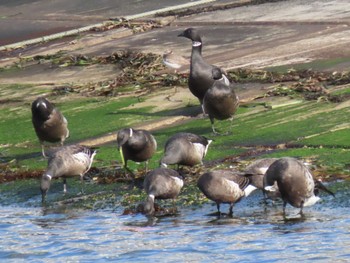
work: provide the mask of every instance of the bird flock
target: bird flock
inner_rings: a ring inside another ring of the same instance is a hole
[[[228,214],[232,216],[234,204],[258,188],[263,192],[265,199],[282,199],[284,214],[287,203],[299,209],[301,214],[304,207],[315,204],[320,198],[318,196],[319,190],[323,190],[334,196],[320,181],[316,181],[305,164],[294,158],[286,157],[262,159],[256,161],[246,168],[244,172],[239,173],[231,169],[220,169],[207,172],[199,176],[197,186],[206,197],[216,203],[218,215],[222,215],[219,205],[226,203],[230,205]],[[149,131],[128,127],[117,131],[117,148],[120,153],[124,170],[130,173],[134,181],[135,177],[127,165],[129,160],[136,162],[146,162],[146,171],[143,187],[147,197],[143,205],[143,212],[147,215],[155,215],[154,199],[174,199],[179,195],[184,183],[183,177],[179,172],[179,165],[191,167],[202,163],[212,141],[204,136],[186,132],[179,132],[167,139],[164,148],[164,153],[159,163],[159,168],[148,171],[148,162],[156,152],[157,142],[155,138]],[[63,115],[47,98],[39,97],[32,104],[32,121],[34,129],[42,148],[42,155],[48,159],[48,165],[42,176],[40,188],[44,204],[52,179],[57,178],[62,178],[64,183],[64,192],[67,191],[66,178],[79,175],[82,182],[84,174],[90,169],[97,151],[93,148],[80,145],[63,145],[69,134],[67,119]],[[206,63],[202,56],[202,40],[198,31],[193,28],[188,28],[177,36],[192,40],[192,47],[188,85],[190,91],[200,102],[204,116],[208,116],[211,122],[212,130],[215,135],[220,134],[214,127],[214,119],[221,120],[232,119],[239,105],[239,99],[234,90],[224,71],[218,67]],[[59,143],[62,145],[46,154],[44,142]],[[176,69],[180,68],[179,63],[171,61],[170,52],[164,59],[165,64]],[[169,168],[170,165],[177,165],[177,170]]]

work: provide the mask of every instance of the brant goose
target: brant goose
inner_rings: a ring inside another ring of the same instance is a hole
[[[145,130],[140,130],[129,128],[125,128],[117,131],[117,146],[121,156],[123,165],[126,170],[127,170],[134,176],[132,172],[129,168],[128,170],[127,163],[129,159],[135,162],[146,162],[146,172],[148,167],[148,160],[152,157],[155,152],[157,147],[157,143],[155,139],[151,133]]]
[[[227,85],[220,68],[214,67],[212,70],[212,77],[214,81],[211,86],[206,92],[203,100],[203,104],[204,112],[208,115],[211,122],[212,129],[214,134],[218,134],[214,126],[214,119],[222,120],[229,119],[233,120],[233,116],[237,109],[239,102],[238,96],[236,95],[232,84]]]
[[[167,165],[171,165],[175,164],[179,165],[192,166],[202,163],[202,160],[205,156],[207,152],[209,146],[212,141],[207,139],[206,137],[190,133],[181,132],[174,135],[168,139],[165,145],[164,151],[164,155],[159,162],[162,167],[167,167]]]
[[[276,187],[273,187],[274,183],[277,182],[279,192],[283,201],[283,212],[285,215],[285,210],[287,203],[297,208],[300,208],[300,214],[303,214],[303,207],[314,205],[320,199],[317,195],[320,189],[325,191],[334,196],[332,192],[325,188],[323,184],[319,181],[315,181],[312,175],[306,166],[300,161],[294,158],[289,157],[285,157],[279,159],[272,163],[266,172],[264,180],[264,190],[273,192],[277,191]]]
[[[60,142],[62,146],[65,140],[69,135],[69,131],[67,127],[68,123],[66,119],[58,109],[51,103],[46,99],[42,97],[38,97],[31,105],[32,117],[32,122],[37,136],[40,142],[42,149],[42,155],[46,158],[44,147],[44,142],[52,142],[50,143]]]
[[[74,176],[79,175],[82,183],[83,181],[83,176],[90,168],[94,157],[96,153],[96,150],[85,146],[79,145],[62,146],[57,150],[49,157],[48,162],[48,167],[43,175],[41,180],[41,184],[42,202],[44,202],[52,179],[62,177],[64,184],[64,194],[67,190],[66,185],[66,177]]]
[[[270,199],[274,201],[281,197],[280,193],[278,189],[277,183],[276,181],[272,187],[273,191],[265,191],[264,188],[264,177],[266,172],[272,163],[279,159],[277,158],[262,158],[264,159],[259,159],[253,162],[248,166],[246,168],[244,172],[244,176],[249,177],[251,181],[251,184],[261,190],[262,190],[264,196],[265,202],[265,204],[267,199]]]
[[[259,159],[253,162],[249,165],[248,165],[244,171],[244,175],[250,177],[251,179],[251,184],[258,188],[259,189],[263,190],[264,186],[264,176],[266,172],[272,163],[279,159],[277,158],[262,158],[264,159]]]
[[[233,171],[227,170],[217,170],[202,174],[199,178],[197,184],[198,187],[208,199],[214,201],[217,205],[218,214],[221,215],[220,208],[220,203],[226,203],[230,204],[229,215],[232,215],[233,210],[233,206],[236,202],[240,201],[242,197],[247,196],[257,188],[250,184],[250,180],[246,177],[238,174]]]
[[[154,206],[154,199],[175,199],[179,194],[182,187],[184,183],[182,178],[177,171],[171,169],[165,168],[156,168],[146,174],[144,181],[144,188],[147,194],[147,198],[145,202],[143,212],[147,215],[153,215],[155,211]]]
[[[212,77],[212,69],[215,67],[205,62],[202,56],[202,40],[197,30],[193,28],[188,28],[177,36],[182,37],[189,38],[192,42],[192,48],[190,68],[190,73],[188,81],[188,85],[191,93],[199,99],[201,105],[203,105],[203,99],[207,90],[211,87],[215,80]],[[227,85],[229,85],[229,81],[225,75],[224,76],[227,82]]]
[[[190,61],[185,58],[179,55],[174,54],[172,50],[168,51],[166,51],[163,55],[163,62],[166,66],[170,68],[175,69],[175,74],[177,70],[183,66],[190,64],[189,62]]]

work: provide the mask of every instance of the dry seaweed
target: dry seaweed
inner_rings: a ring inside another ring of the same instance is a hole
[[[97,32],[101,32],[113,29],[122,28],[126,28],[130,29],[135,33],[143,32],[154,29],[155,28],[159,28],[163,26],[156,21],[151,20],[147,21],[131,21],[124,18],[110,18],[111,21],[106,23],[102,26],[96,27],[91,28],[90,31]]]
[[[284,0],[251,0],[247,1],[237,1],[229,3],[221,3],[204,6],[201,6],[193,8],[183,9],[179,10],[175,10],[159,13],[156,14],[157,17],[176,16],[181,17],[204,13],[208,12],[212,12],[221,10],[225,10],[245,6],[262,4],[271,2],[275,2],[286,1]]]

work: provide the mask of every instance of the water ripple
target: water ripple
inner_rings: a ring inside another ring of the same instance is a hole
[[[105,210],[97,211],[81,210],[66,206],[51,208],[44,208],[37,206],[0,206],[0,258],[9,262],[81,262],[92,261],[96,262],[117,261],[140,262],[156,261],[177,262],[220,262],[224,261],[263,262],[302,262],[306,260],[320,262],[344,262],[350,260],[350,255],[347,251],[350,244],[350,231],[349,195],[348,188],[341,185],[338,189],[336,198],[325,197],[321,203],[306,209],[304,218],[297,214],[299,210],[287,207],[287,217],[283,217],[281,204],[266,207],[262,205],[258,194],[235,205],[234,217],[225,217],[219,218],[207,215],[215,211],[216,207],[210,202],[198,208],[180,208],[180,214],[175,216],[149,219],[142,215],[120,216],[122,209],[115,211]]]

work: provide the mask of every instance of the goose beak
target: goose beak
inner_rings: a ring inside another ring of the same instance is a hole
[[[184,32],[183,32],[179,34],[178,37],[185,37]]]
[[[321,180],[316,180],[316,182],[315,187],[321,190],[322,190],[327,193],[333,196],[334,198],[335,196],[335,194],[331,191],[325,187]]]
[[[125,136],[121,138],[117,138],[117,149],[120,150],[124,144],[128,141],[129,137],[127,136]]]

